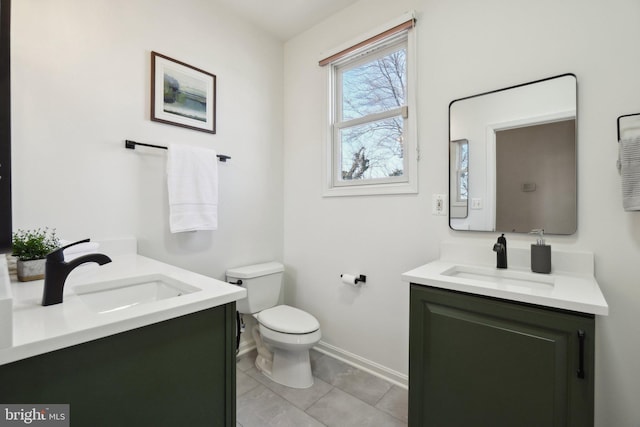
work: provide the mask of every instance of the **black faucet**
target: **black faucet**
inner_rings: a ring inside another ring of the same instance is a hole
[[[507,269],[507,243],[506,239],[503,233],[497,240],[496,245],[495,243],[493,249],[497,254],[497,268],[502,269]]]
[[[82,243],[90,242],[90,239],[85,239],[57,249],[49,253],[46,257],[44,287],[42,305],[45,306],[57,304],[63,302],[63,293],[65,281],[71,271],[80,265],[89,262],[94,262],[103,265],[112,261],[108,256],[98,253],[88,254],[74,259],[65,263],[63,251],[67,248]]]

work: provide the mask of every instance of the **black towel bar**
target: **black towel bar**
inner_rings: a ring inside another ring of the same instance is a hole
[[[628,114],[619,116],[617,119],[617,139],[619,142],[621,138],[620,123],[620,119],[623,118],[627,117],[636,116],[640,115],[640,113],[634,113],[632,114]]]
[[[135,146],[138,145],[142,146],[155,148],[167,150],[168,148],[169,147],[164,146],[149,144],[137,142],[130,140],[125,140],[125,148],[130,149],[135,149]],[[215,155],[218,157],[219,161],[224,162],[232,158],[230,156],[219,154]]]

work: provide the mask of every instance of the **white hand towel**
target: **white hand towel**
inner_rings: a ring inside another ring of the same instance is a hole
[[[209,149],[172,144],[168,148],[167,170],[170,219],[170,231],[173,233],[202,230],[216,230],[218,225],[218,215],[217,211],[218,199],[218,177],[216,151]]]
[[[619,142],[619,156],[618,165],[622,178],[623,206],[626,211],[631,211],[640,210],[640,136],[635,138],[623,139]]]

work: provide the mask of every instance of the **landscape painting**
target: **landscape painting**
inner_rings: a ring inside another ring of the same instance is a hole
[[[208,132],[215,133],[215,108],[216,76],[212,74],[152,51],[151,120]]]

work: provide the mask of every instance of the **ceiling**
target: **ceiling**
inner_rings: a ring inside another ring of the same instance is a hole
[[[217,0],[229,9],[284,41],[289,39],[322,21],[336,12],[360,0]]]

